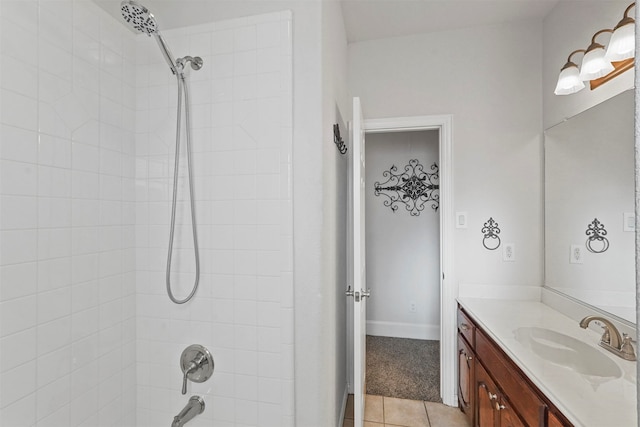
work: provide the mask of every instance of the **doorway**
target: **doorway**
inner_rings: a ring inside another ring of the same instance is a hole
[[[366,267],[367,287],[375,297],[369,300],[366,315],[366,355],[367,373],[366,392],[370,395],[434,402],[440,402],[440,369],[439,350],[440,328],[440,276],[439,157],[439,129],[371,133],[366,135],[365,205],[366,209]]]
[[[458,291],[453,269],[453,184],[452,180],[453,158],[452,133],[452,117],[448,115],[439,116],[428,116],[365,120],[357,126],[353,126],[353,140],[358,140],[357,135],[361,132],[367,136],[377,133],[429,130],[437,130],[439,134],[440,201],[439,207],[440,225],[440,282],[440,395],[444,404],[457,407],[456,378],[455,307],[455,299]],[[356,328],[354,322],[348,321],[348,366],[349,392],[358,395],[358,387],[354,387],[356,376],[362,377],[360,361],[354,361],[354,336],[358,336],[360,329]],[[351,302],[347,305],[348,319],[353,319],[355,305]],[[354,98],[354,123],[358,124],[362,119],[355,119],[355,106],[360,104]],[[354,289],[360,285],[355,282]]]

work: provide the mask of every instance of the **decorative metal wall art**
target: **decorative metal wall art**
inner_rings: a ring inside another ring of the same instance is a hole
[[[347,146],[340,134],[340,131],[339,126],[337,123],[333,125],[334,143],[335,143],[340,153],[344,155],[347,151]]]
[[[488,221],[484,223],[484,225],[481,231],[483,234],[483,245],[486,249],[491,250],[495,250],[500,246],[501,242],[499,235],[501,231],[497,223],[491,216]]]
[[[431,202],[431,208],[437,211],[439,207],[439,184],[437,183],[439,179],[439,168],[435,162],[431,167],[432,173],[424,172],[424,166],[416,159],[412,159],[404,168],[403,172],[397,174],[397,168],[394,164],[388,171],[383,171],[383,177],[388,178],[384,183],[375,182],[374,187],[374,196],[384,195],[387,199],[383,201],[384,206],[390,207],[393,212],[396,212],[400,203],[404,204],[407,211],[413,216],[419,216],[424,209],[426,203]]]
[[[596,217],[588,226],[586,233],[588,237],[586,241],[586,246],[589,251],[593,253],[602,253],[606,251],[609,247],[609,240],[605,237],[608,233],[604,225]]]

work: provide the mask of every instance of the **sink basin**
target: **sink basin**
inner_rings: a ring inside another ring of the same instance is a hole
[[[598,349],[572,337],[547,329],[535,327],[523,327],[515,330],[514,334],[517,341],[529,348],[539,357],[552,363],[566,367],[595,380],[599,377],[601,380],[618,378],[623,374],[618,365]]]

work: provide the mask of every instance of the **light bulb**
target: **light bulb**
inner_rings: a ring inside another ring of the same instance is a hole
[[[579,91],[585,87],[584,83],[580,77],[578,68],[576,64],[569,62],[563,67],[560,73],[554,93],[557,95],[567,95],[575,93]]]

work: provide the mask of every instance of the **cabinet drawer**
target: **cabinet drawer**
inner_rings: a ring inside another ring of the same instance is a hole
[[[546,406],[533,389],[528,384],[518,371],[516,367],[511,364],[502,353],[480,330],[477,330],[475,336],[476,353],[477,357],[491,374],[501,390],[508,396],[513,407],[526,422],[528,426],[540,426],[544,424],[545,418]]]
[[[472,349],[475,345],[474,339],[475,331],[475,325],[460,308],[458,308],[457,317],[457,326],[459,331],[464,337]]]

